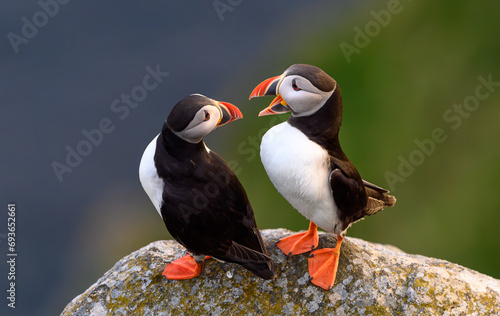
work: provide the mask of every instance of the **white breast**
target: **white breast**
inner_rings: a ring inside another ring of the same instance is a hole
[[[327,151],[317,144],[308,139],[302,132],[288,123],[284,122],[271,128],[263,137],[261,145],[261,160],[270,179],[274,185],[287,201],[304,216],[326,231],[333,232],[338,221],[338,211],[332,196],[329,178],[331,172]]]
[[[154,162],[154,157],[156,150],[156,144],[158,136],[156,136],[149,144],[146,149],[142,156],[139,168],[139,175],[140,181],[145,191],[151,200],[161,217],[162,193],[163,195],[164,184],[163,180],[159,178]]]

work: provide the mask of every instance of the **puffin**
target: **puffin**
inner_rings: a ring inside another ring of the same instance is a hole
[[[232,170],[221,157],[206,146],[202,138],[218,127],[243,117],[241,111],[231,103],[216,101],[200,94],[193,94],[181,100],[174,106],[163,125],[161,132],[149,143],[142,156],[139,168],[139,176],[142,186],[160,215],[173,238],[188,250],[188,254],[166,265],[162,274],[166,279],[179,280],[190,279],[198,276],[202,273],[205,260],[211,258],[226,262],[239,264],[260,278],[272,280],[275,276],[275,268],[272,258],[268,255],[254,217],[254,213],[244,188]]]
[[[270,105],[258,114],[262,116],[291,112],[289,119],[269,129],[262,138],[260,149],[261,160],[268,176],[277,190],[294,208],[310,221],[308,230],[281,239],[276,245],[288,256],[311,252],[308,257],[308,268],[311,282],[328,291],[334,284],[338,266],[341,245],[347,230],[352,224],[387,207],[393,206],[396,201],[395,197],[387,194],[389,191],[362,179],[354,165],[342,150],[339,140],[339,133],[342,117],[342,101],[340,87],[334,79],[318,67],[305,64],[293,64],[282,75],[270,78],[257,85],[248,98],[275,95]],[[318,249],[318,227],[337,236],[336,247]]]

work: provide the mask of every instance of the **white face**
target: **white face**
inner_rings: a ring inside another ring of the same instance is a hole
[[[200,109],[189,124],[185,129],[179,132],[174,132],[177,136],[191,143],[197,143],[201,141],[204,137],[216,128],[222,117],[222,113],[220,109],[213,105],[206,105]]]
[[[277,87],[277,91],[288,105],[292,111],[292,115],[297,116],[307,116],[312,114],[321,108],[333,93],[336,87],[331,91],[328,92],[322,91],[315,87],[310,81],[303,77],[296,75],[290,75],[283,78]]]

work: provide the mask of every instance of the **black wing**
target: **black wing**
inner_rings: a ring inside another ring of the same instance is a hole
[[[363,183],[365,187],[368,198],[366,209],[365,211],[367,215],[371,215],[376,213],[384,208],[393,206],[396,202],[396,198],[394,196],[387,194],[389,191],[367,181],[363,180]]]
[[[365,189],[361,179],[357,171],[350,161],[334,161],[331,165],[332,169],[330,176],[330,183],[334,200],[340,212],[340,217],[342,224],[341,231],[345,230],[351,223],[356,221],[363,217],[363,210],[365,209],[367,202],[367,197]]]
[[[332,171],[330,177],[330,182],[335,202],[341,213],[342,226],[342,230],[348,228],[350,224],[359,220],[365,216],[374,214],[383,209],[394,205],[396,201],[395,197],[387,194],[390,191],[362,179],[357,171],[350,161],[345,161],[341,160],[332,162]]]
[[[164,203],[162,209],[165,223],[172,236],[194,254],[205,254],[226,261],[240,264],[259,276],[267,279],[274,278],[274,267],[271,259],[268,255],[255,221],[253,211],[243,187],[227,164],[215,152],[210,152],[210,159],[205,159],[194,164],[194,169],[191,175],[182,179],[181,192],[170,192],[168,197],[164,197]],[[184,198],[176,198],[176,196],[189,196],[188,201]]]

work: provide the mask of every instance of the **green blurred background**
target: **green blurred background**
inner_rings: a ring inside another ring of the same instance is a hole
[[[290,12],[271,28],[243,40],[250,46],[258,42],[260,48],[243,62],[233,64],[231,74],[222,78],[214,76],[218,83],[214,91],[199,91],[217,99],[234,103],[242,110],[245,118],[216,130],[205,139],[208,146],[232,163],[251,200],[259,228],[286,228],[297,231],[307,229],[309,223],[285,201],[270,182],[260,161],[258,145],[263,134],[270,126],[287,119],[287,115],[276,117],[257,117],[258,112],[268,105],[272,98],[247,99],[253,88],[264,79],[281,74],[292,63],[306,63],[320,67],[335,79],[342,89],[344,113],[340,136],[342,147],[364,179],[391,190],[398,200],[396,205],[358,223],[348,230],[347,236],[358,237],[373,242],[393,245],[406,252],[444,259],[500,279],[500,231],[497,227],[500,220],[500,194],[496,192],[500,175],[499,161],[500,157],[500,86],[494,86],[492,91],[482,87],[481,92],[491,94],[470,111],[465,110],[459,128],[442,116],[475,94],[481,77],[500,83],[500,1],[446,1],[401,1],[386,26],[380,25],[370,11],[379,15],[392,1],[355,2],[357,5],[343,5],[341,13],[328,3],[314,2],[309,9]],[[57,277],[58,289],[51,294],[52,300],[58,304],[83,291],[122,257],[155,240],[170,238],[155,209],[140,186],[138,178],[130,182],[112,182],[98,194],[90,196],[71,241],[72,253],[62,258],[65,267]],[[420,150],[416,143],[430,138],[434,129],[442,129],[447,141],[435,144],[435,148],[402,182],[388,183],[387,173],[397,174],[401,158],[406,160]],[[135,159],[122,168],[136,173],[142,150],[160,129],[164,114],[158,109],[143,106],[135,117],[155,117],[156,122],[143,122],[149,133],[136,148],[125,142],[113,145],[130,149]],[[354,47],[357,27],[365,33],[367,25],[371,35],[367,44],[347,59],[340,46],[344,42]],[[257,18],[245,17],[239,27],[250,29]],[[246,9],[244,1],[233,13],[235,22]],[[182,54],[182,50],[168,50],[169,57]],[[180,97],[168,101],[172,107]],[[99,172],[107,172],[101,165]]]

